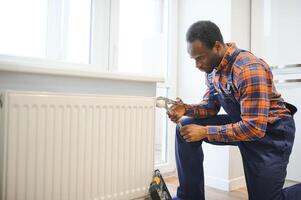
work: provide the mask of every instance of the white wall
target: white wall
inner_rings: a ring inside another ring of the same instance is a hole
[[[203,0],[179,0],[179,18],[178,31],[179,35],[178,60],[178,96],[188,103],[196,103],[201,101],[205,88],[205,83],[204,74],[197,70],[194,66],[194,62],[187,53],[185,35],[188,28],[191,24],[199,20],[211,20],[219,26],[224,37],[225,42],[235,41],[239,45],[245,49],[249,49],[250,31],[249,27],[250,9],[250,4],[249,0],[213,0],[209,1]],[[234,189],[244,185],[243,172],[240,155],[236,147],[221,146],[217,146],[205,144],[203,146],[205,157],[204,163],[206,184],[207,185],[225,190]]]
[[[264,59],[271,66],[301,64],[301,37],[300,39],[301,31],[301,17],[300,13],[301,5],[301,0],[285,0],[287,1],[279,0],[252,0],[252,43],[251,47],[254,54]]]
[[[301,115],[300,111],[301,89],[300,79],[301,75],[301,70],[300,66],[301,62],[301,36],[301,16],[300,12],[301,4],[301,0],[289,0],[285,1],[279,0],[252,0],[251,39],[251,48],[253,53],[259,57],[263,58],[271,66],[291,65],[287,68],[273,69],[274,79],[281,81],[280,83],[276,84],[276,89],[281,93],[284,100],[290,102],[298,107],[299,110],[294,117],[296,126],[296,132],[294,145],[287,171],[287,179],[295,181],[301,182],[301,175],[300,171],[301,163],[301,143],[300,120]],[[282,83],[286,81],[290,83]]]

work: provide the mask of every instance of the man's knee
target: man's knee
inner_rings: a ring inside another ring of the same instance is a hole
[[[185,117],[180,120],[181,125],[184,126],[190,124],[195,124],[203,126],[210,125],[222,125],[231,123],[231,120],[229,116],[227,115],[217,115],[215,116],[214,116],[206,118],[201,118]],[[177,128],[179,128],[178,126]]]
[[[192,146],[196,145],[198,143],[194,142],[195,143],[186,142],[184,138],[182,136],[180,131],[181,127],[191,124],[203,125],[203,126],[207,125],[205,123],[201,123],[200,120],[201,119],[197,119],[189,117],[185,117],[184,119],[183,117],[177,125],[176,128],[176,140],[177,138],[176,142],[180,142],[179,141],[187,143],[191,145]],[[206,119],[203,120],[206,122]],[[198,141],[200,142],[204,141],[202,140],[203,141]]]
[[[216,117],[204,118],[201,119],[189,117],[185,117],[180,120],[181,127],[182,126],[183,126],[191,124],[195,124],[204,126],[212,124],[215,124],[218,120],[217,121]]]
[[[200,124],[198,125],[204,124],[205,126],[204,122],[205,120],[205,123],[207,118],[202,119],[198,119],[190,117],[185,117],[181,119],[180,122],[181,126],[183,126],[191,124]]]

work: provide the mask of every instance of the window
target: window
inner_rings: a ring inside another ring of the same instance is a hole
[[[25,1],[19,0],[4,0],[0,2],[0,25],[1,29],[0,34],[0,53],[5,54],[22,56],[37,57],[46,57],[46,34],[47,28],[46,24],[47,18],[47,0],[29,0]]]
[[[158,75],[164,75],[166,78],[167,72],[167,0],[120,0],[118,1],[113,1],[113,6],[111,14],[112,23],[111,26],[111,42],[110,46],[111,50],[111,58],[110,69],[122,72],[138,73]],[[170,145],[168,142],[168,130],[166,112],[164,109],[156,109],[156,125],[155,148],[155,164],[160,165],[166,163],[168,160],[168,146]],[[168,96],[168,87],[157,87],[157,96]]]
[[[113,5],[111,17],[113,23],[111,25],[111,42],[110,46],[111,52],[111,56],[110,69],[122,72],[162,75],[167,76],[167,38],[167,0],[120,0],[118,1],[113,1]],[[156,124],[155,147],[155,165],[161,165],[168,162],[168,156],[168,130],[166,112],[164,109],[156,109]],[[167,96],[168,89],[165,87],[157,87],[157,96]]]
[[[66,39],[65,43],[66,47],[62,48],[66,51],[64,56],[66,61],[72,62],[83,63],[90,63],[90,52],[91,18],[91,1],[87,0],[73,0],[69,2],[68,10],[66,16],[66,25],[67,23],[65,34]]]
[[[116,71],[128,73],[135,73],[164,76],[167,81],[157,87],[157,96],[175,97],[175,82],[169,77],[176,63],[170,59],[176,57],[176,53],[170,54],[168,49],[175,51],[176,37],[171,42],[170,25],[170,11],[173,0],[25,0],[1,0],[0,5],[0,54],[7,56],[30,57],[34,62],[36,58],[74,63],[79,63],[84,65],[67,65],[75,68],[79,66],[88,68],[93,66],[93,70],[105,71]],[[155,163],[159,165],[170,163],[170,153],[174,146],[171,142],[174,128],[170,128],[170,123],[167,123],[166,110],[156,109],[156,141]],[[174,12],[171,20],[176,20]],[[177,28],[173,28],[174,33]],[[172,43],[172,48],[168,45]]]
[[[166,54],[165,22],[166,0],[84,0],[30,0],[26,1],[18,0],[4,0],[0,2],[0,25],[2,28],[0,34],[0,54],[36,58],[45,58],[58,61],[96,65],[99,69],[112,70],[123,72],[138,73],[160,75],[164,74],[164,69]]]
[[[45,58],[62,61],[81,63],[89,64],[90,46],[91,6],[91,1],[74,0],[70,1],[54,0],[4,0],[0,2],[0,24],[1,28],[0,37],[0,54],[18,56],[40,58]]]
[[[118,29],[117,48],[118,49],[116,57],[117,61],[115,67],[122,72],[134,72],[152,74],[162,74],[164,69],[163,67],[166,55],[165,53],[164,30],[164,0],[120,0],[119,11],[119,25]]]

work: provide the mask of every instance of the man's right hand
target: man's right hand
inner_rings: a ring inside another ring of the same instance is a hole
[[[180,119],[184,116],[185,112],[186,112],[185,105],[181,99],[177,98],[177,103],[171,106],[167,112],[167,114],[171,120],[172,121],[176,123],[178,123]]]

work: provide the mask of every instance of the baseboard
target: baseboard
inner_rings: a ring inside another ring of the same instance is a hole
[[[222,190],[227,191],[229,191],[229,181],[227,179],[223,179],[210,176],[205,176],[205,185],[211,187]]]
[[[243,176],[233,179],[232,178],[229,182],[229,191],[235,190],[240,188],[242,187],[246,187],[245,177]]]
[[[227,191],[229,191],[234,190],[239,188],[244,187],[246,186],[244,176],[239,177],[234,179],[229,180],[225,179],[218,178],[210,176],[205,176],[205,185],[211,187],[222,190]]]

